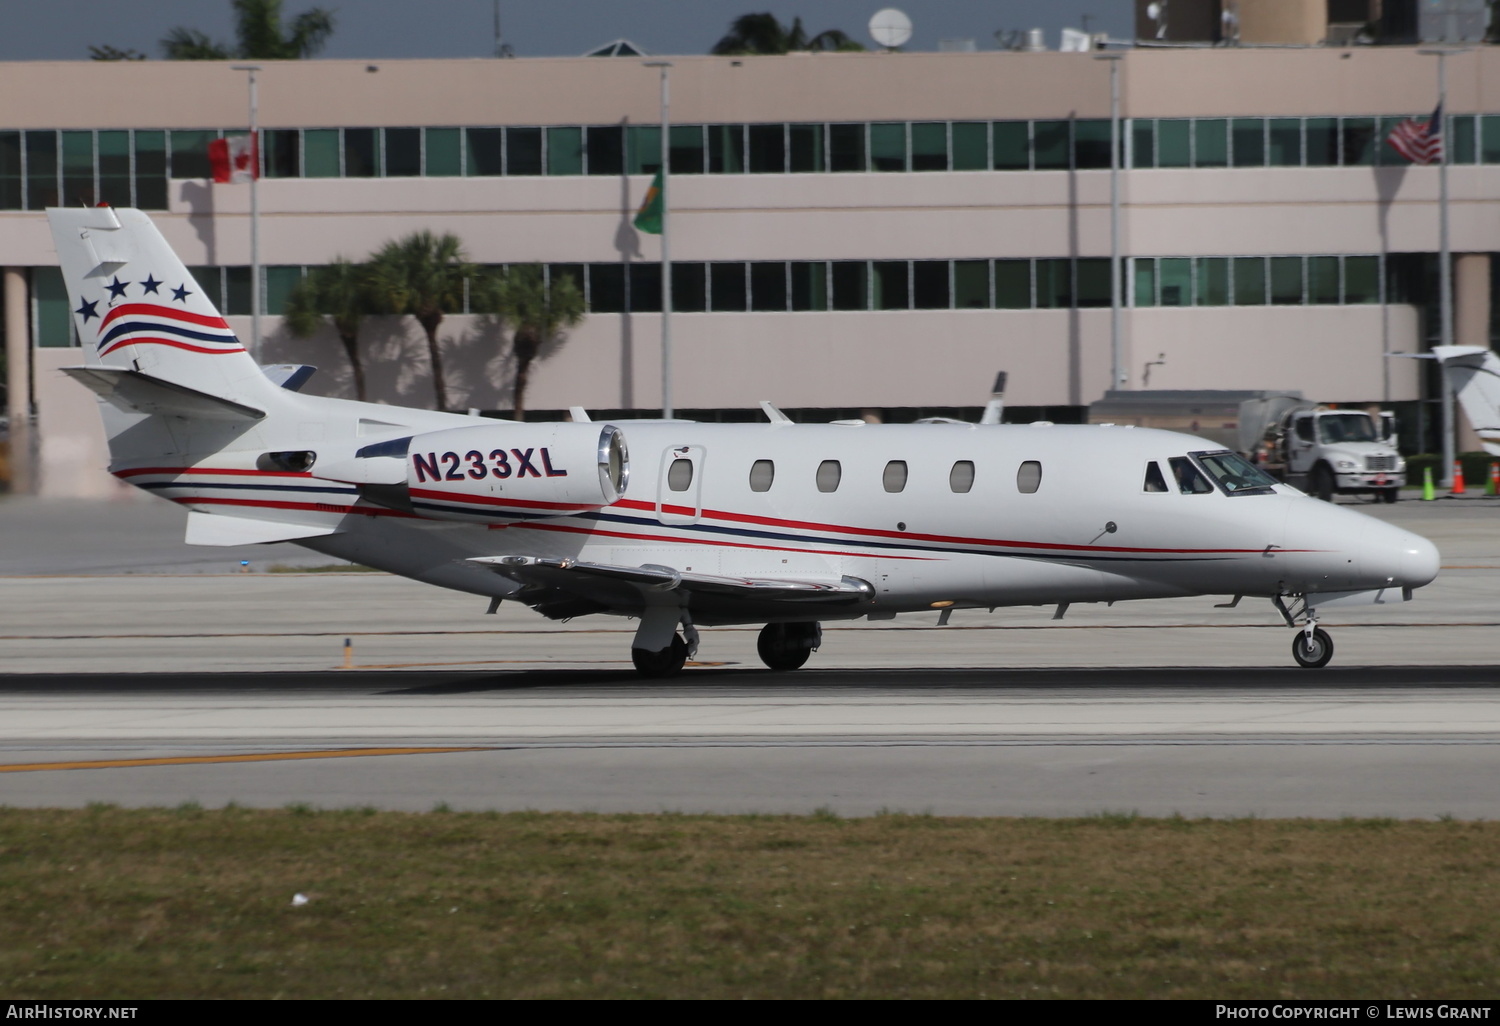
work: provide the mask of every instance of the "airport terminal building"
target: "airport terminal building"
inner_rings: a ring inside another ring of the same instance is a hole
[[[1094,53],[966,52],[671,57],[669,219],[677,411],[753,411],[764,398],[807,419],[964,411],[982,405],[997,370],[1009,373],[1008,406],[1020,416],[1071,419],[1108,388],[1111,369],[1111,64]],[[1206,48],[1120,50],[1119,251],[1122,257],[1121,365],[1129,388],[1297,389],[1320,401],[1408,404],[1435,396],[1425,362],[1396,356],[1429,348],[1438,335],[1439,168],[1411,165],[1383,141],[1403,118],[1427,118],[1437,101],[1437,60],[1410,47]],[[415,229],[455,233],[479,265],[537,262],[584,285],[590,315],[532,369],[529,408],[649,416],[661,408],[662,241],[631,224],[660,159],[660,76],[639,57],[565,59],[265,62],[259,74],[262,361],[318,365],[308,390],[352,396],[351,375],[336,336],[293,339],[277,316],[304,270],[343,256],[357,260]],[[100,201],[146,208],[244,338],[250,338],[250,188],[209,179],[208,143],[248,126],[247,75],[224,63],[144,61],[0,64],[0,260],[7,353],[30,364],[40,491],[94,494],[108,486],[92,396],[56,370],[80,361],[43,207]],[[1500,250],[1500,51],[1487,46],[1449,57],[1445,127],[1457,342],[1489,345],[1496,330],[1493,251]],[[513,369],[493,319],[457,309],[441,327],[452,405],[507,413]],[[362,333],[371,399],[414,405],[433,403],[424,336],[412,320],[372,318]]]

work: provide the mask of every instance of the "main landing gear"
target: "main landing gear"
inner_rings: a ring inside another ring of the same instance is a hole
[[[1272,597],[1273,603],[1287,624],[1298,631],[1294,639],[1292,648],[1293,656],[1299,666],[1306,668],[1320,668],[1328,664],[1333,655],[1334,647],[1330,635],[1317,625],[1316,609],[1309,605],[1306,595],[1293,595],[1294,608],[1289,609],[1281,596]]]
[[[821,625],[816,622],[768,623],[760,633],[757,643],[758,655],[769,669],[780,672],[795,670],[804,665],[812,654],[821,644]]]

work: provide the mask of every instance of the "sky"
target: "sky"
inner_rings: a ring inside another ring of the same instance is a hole
[[[500,0],[503,36],[518,56],[576,56],[623,36],[652,54],[705,54],[740,14],[770,11],[786,24],[799,15],[810,34],[837,27],[869,47],[869,18],[883,6],[900,6],[912,20],[915,29],[906,50],[936,51],[940,39],[973,39],[980,49],[995,49],[995,31],[1044,28],[1048,47],[1056,49],[1062,27],[1086,28],[1127,39],[1133,30],[1131,0],[966,0],[803,0],[791,3],[746,0]],[[177,25],[201,30],[218,41],[233,41],[233,20],[229,0],[152,0],[129,4],[111,0],[0,0],[0,61],[88,59],[90,45],[107,44],[160,58],[160,38]],[[494,0],[286,0],[283,9],[287,18],[315,6],[334,11],[335,30],[321,57],[361,59],[489,57],[494,53]]]

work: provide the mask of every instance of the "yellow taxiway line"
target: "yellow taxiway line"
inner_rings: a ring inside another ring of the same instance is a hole
[[[376,756],[455,753],[490,750],[484,747],[464,747],[368,748],[301,751],[207,756],[191,756],[5,764],[0,764],[0,773],[64,770],[122,768],[317,759]]]

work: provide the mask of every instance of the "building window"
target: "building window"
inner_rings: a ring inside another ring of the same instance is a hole
[[[1030,147],[1029,122],[1023,121],[993,122],[993,161],[992,165],[995,170],[1029,170],[1031,165],[1030,158]]]
[[[986,260],[956,260],[953,265],[953,279],[954,307],[961,309],[989,308],[991,306],[989,274],[990,262]]]
[[[708,143],[709,172],[733,174],[743,173],[745,169],[745,126],[741,124],[707,125]]]
[[[782,124],[748,125],[748,170],[753,173],[786,173],[786,126]]]
[[[834,172],[862,172],[866,170],[865,144],[865,125],[858,123],[853,124],[829,124],[828,129],[830,170]]]
[[[131,132],[122,130],[107,131],[102,130],[97,133],[98,171],[98,201],[107,203],[113,206],[132,206],[131,141]],[[155,177],[164,179],[164,159]],[[150,134],[164,138],[164,133],[143,133],[137,133],[142,136]],[[161,206],[142,202],[140,206]]]
[[[753,262],[749,265],[750,271],[750,310],[767,312],[771,311],[784,312],[788,309],[787,266],[786,262]]]
[[[837,261],[831,263],[831,269],[833,310],[856,310],[860,311],[869,309],[867,266],[864,261]]]
[[[268,178],[296,178],[301,176],[300,132],[294,129],[289,130],[266,130],[262,132],[263,146],[262,160],[264,176]]]
[[[1375,164],[1375,150],[1377,141],[1375,135],[1375,120],[1371,118],[1342,118],[1340,122],[1341,163],[1347,166],[1369,166]]]
[[[747,308],[746,264],[742,262],[716,262],[710,265],[710,286],[711,308],[713,312],[744,312]]]
[[[1230,304],[1229,263],[1228,258],[1218,257],[1201,257],[1196,259],[1195,276],[1196,281],[1195,298],[1196,305],[1207,306],[1222,306]]]
[[[624,265],[617,263],[598,263],[588,265],[588,300],[591,313],[624,313],[626,308],[626,274]]]
[[[672,264],[672,308],[674,312],[694,313],[707,311],[707,265],[699,262]]]
[[[1268,130],[1270,166],[1302,166],[1302,137],[1300,120],[1295,118],[1270,119]]]
[[[506,128],[505,133],[505,174],[513,176],[532,176],[541,175],[544,169],[543,150],[543,134],[541,128]]]
[[[1032,146],[1033,166],[1035,170],[1068,170],[1071,164],[1070,123],[1066,121],[1035,121],[1032,127]]]
[[[46,348],[70,347],[75,344],[73,322],[67,290],[60,268],[48,266],[32,268],[32,286],[35,305],[34,345]]]
[[[416,177],[422,173],[422,151],[421,128],[387,128],[383,130],[384,140],[384,175],[390,177]]]
[[[57,132],[52,130],[24,132],[26,177],[26,209],[39,210],[58,205],[58,147]]]
[[[629,310],[634,313],[657,313],[662,311],[662,280],[660,263],[637,263],[629,265]]]
[[[1270,295],[1272,305],[1297,305],[1304,302],[1303,257],[1271,257],[1270,262]]]
[[[332,178],[343,177],[340,159],[339,129],[312,129],[303,131],[302,147],[303,165],[303,176],[310,178]]]
[[[944,122],[915,122],[910,125],[911,137],[911,170],[915,172],[930,171],[945,171],[949,170],[948,149],[948,125]]]
[[[1234,304],[1240,306],[1263,305],[1267,302],[1266,271],[1266,262],[1264,257],[1234,257],[1232,261],[1234,296]]]
[[[952,305],[950,290],[950,261],[919,260],[912,262],[912,306],[916,309],[949,309]]]
[[[1075,263],[1076,274],[1075,305],[1082,308],[1111,306],[1113,300],[1110,275],[1110,260],[1106,258],[1080,258]]]
[[[983,122],[956,122],[951,125],[952,171],[980,171],[990,168],[990,160],[988,151],[989,139],[988,123]]]
[[[894,123],[874,123],[870,125],[870,170],[881,172],[903,172],[908,170],[907,155],[907,125],[903,121]]]
[[[647,174],[654,175],[661,167],[661,129],[659,125],[630,126],[626,134],[626,173],[633,175]],[[701,150],[701,129],[697,126],[675,126],[685,128],[692,128],[698,133]],[[590,159],[591,173],[593,166],[593,156],[591,150]],[[701,172],[701,157],[700,153],[698,171]],[[674,166],[673,173],[678,173]]]
[[[1345,256],[1343,260],[1343,302],[1347,304],[1367,304],[1379,302],[1379,259],[1375,256]]]
[[[995,287],[995,306],[1004,309],[1029,309],[1033,306],[1032,295],[1031,260],[1002,259],[996,260],[994,265]]]
[[[1155,121],[1148,119],[1137,119],[1132,121],[1130,130],[1131,140],[1131,166],[1137,168],[1156,168]]]
[[[471,176],[500,176],[504,170],[505,143],[503,130],[497,128],[469,128],[463,130],[465,173]]]
[[[1192,288],[1191,261],[1186,258],[1163,258],[1158,261],[1159,287],[1159,301],[1161,306],[1191,306],[1193,293]]]
[[[1228,121],[1224,119],[1197,119],[1193,123],[1194,166],[1201,168],[1220,168],[1228,166]]]
[[[669,148],[670,174],[701,174],[705,172],[706,154],[704,138],[704,127],[700,125],[670,126]],[[659,156],[655,159],[659,164]]]
[[[1232,161],[1234,167],[1262,167],[1266,164],[1265,121],[1259,118],[1238,118],[1231,122]]]
[[[1316,256],[1308,258],[1308,302],[1323,305],[1337,305],[1340,301],[1340,289],[1339,258],[1335,256]]]
[[[1040,259],[1035,262],[1035,305],[1039,308],[1056,309],[1072,307],[1072,297],[1071,262],[1067,259]]]
[[[583,130],[579,127],[563,126],[565,127],[548,127],[545,132],[546,144],[545,166],[547,176],[571,176],[584,174]]]
[[[873,308],[879,310],[905,310],[911,307],[908,275],[909,266],[907,261],[872,261]]]
[[[624,130],[620,125],[608,126],[591,126],[586,129],[586,140],[587,174],[620,176],[625,171]],[[659,128],[656,128],[657,154],[655,162],[659,166]]]
[[[461,130],[457,128],[428,128],[424,130],[423,145],[424,172],[427,176],[440,177],[455,177],[463,174]]]
[[[1157,135],[1156,140],[1156,166],[1163,168],[1184,168],[1192,166],[1191,138],[1191,122],[1186,119],[1161,119],[1156,122]]]
[[[836,460],[824,460],[819,465],[816,472],[815,480],[818,491],[828,493],[836,491],[839,486],[841,475],[841,463]]]
[[[794,124],[789,126],[789,157],[788,170],[792,173],[803,173],[822,172],[826,169],[824,155],[824,126],[820,124]]]
[[[825,311],[830,309],[828,289],[828,263],[821,261],[790,263],[791,296],[792,310],[797,311]]]
[[[1109,169],[1111,165],[1111,126],[1109,120],[1078,120],[1073,123],[1073,166],[1077,169]]]
[[[170,155],[169,176],[176,179],[202,179],[211,177],[208,149],[210,143],[219,137],[218,130],[172,130],[169,137]]]
[[[376,130],[367,128],[359,129],[345,128],[343,132],[343,157],[344,177],[377,177],[380,173],[376,143]]]
[[[1134,270],[1134,284],[1133,305],[1140,307],[1149,307],[1157,305],[1156,284],[1156,262],[1154,258],[1135,258],[1132,262]]]

